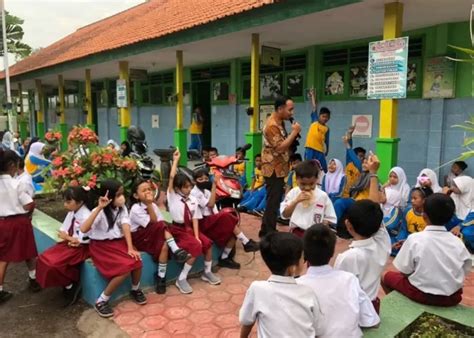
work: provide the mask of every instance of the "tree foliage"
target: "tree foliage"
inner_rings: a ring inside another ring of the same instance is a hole
[[[13,54],[17,60],[22,59],[30,55],[32,51],[32,47],[22,41],[24,34],[22,26],[24,22],[24,20],[16,16],[10,14],[6,11],[6,33],[7,45],[8,53]],[[0,27],[0,42],[0,56],[4,56],[3,43],[3,29],[1,24]]]

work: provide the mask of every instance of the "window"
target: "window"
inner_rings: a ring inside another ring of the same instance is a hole
[[[213,97],[212,96],[213,102],[220,102],[227,103],[229,98],[229,81],[213,81],[212,85]]]
[[[287,56],[282,57],[280,66],[276,66],[260,65],[260,100],[267,103],[272,101],[279,95],[288,95],[297,100],[304,100],[305,82],[306,58],[306,54],[299,54],[295,55]],[[250,99],[250,91],[251,85],[250,81],[251,67],[250,62],[241,63],[241,72],[242,76],[241,89],[241,97],[244,101]]]
[[[164,73],[154,74],[149,75],[148,80],[141,82],[141,102],[138,104],[145,105],[163,105],[169,103],[169,97],[174,95],[174,74],[175,73],[171,72]]]

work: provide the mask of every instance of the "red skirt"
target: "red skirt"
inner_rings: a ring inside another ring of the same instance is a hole
[[[303,239],[305,232],[306,231],[302,229],[297,227],[298,228],[291,228],[290,232],[297,236],[298,237],[302,239]]]
[[[218,246],[221,247],[225,247],[228,242],[234,235],[234,230],[237,225],[239,221],[238,217],[233,209],[227,208],[218,213],[205,217],[199,221],[199,226],[200,230]]]
[[[89,248],[91,257],[95,266],[104,277],[109,280],[115,277],[129,273],[142,267],[142,263],[139,259],[138,261],[128,255],[128,248],[124,238],[109,240],[90,240]]]
[[[80,273],[79,266],[90,256],[89,251],[89,246],[86,244],[82,244],[77,247],[72,247],[68,246],[67,242],[61,242],[48,249],[39,256],[37,261],[36,278],[42,288],[67,286],[73,282],[79,281]]]
[[[383,283],[389,288],[397,291],[414,301],[422,304],[445,307],[455,306],[461,302],[462,298],[462,288],[450,296],[436,295],[426,293],[413,286],[409,281],[408,277],[399,272],[389,271],[383,276]]]
[[[21,262],[36,257],[37,253],[32,224],[30,218],[26,215],[17,215],[4,218],[0,218],[0,261],[7,262]]]
[[[170,232],[173,236],[178,246],[189,253],[191,256],[196,257],[206,253],[212,246],[212,241],[200,231],[199,236],[200,241],[201,239],[201,243],[195,238],[194,233],[192,228],[184,225],[173,224],[169,228]]]
[[[148,253],[153,256],[154,260],[158,260],[163,246],[165,242],[165,231],[167,227],[166,223],[162,222],[149,223],[147,227],[140,227],[134,232],[132,232],[132,238],[133,244],[139,251],[143,251]]]

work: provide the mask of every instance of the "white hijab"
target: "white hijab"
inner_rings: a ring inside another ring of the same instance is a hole
[[[474,180],[469,176],[459,176],[453,179],[456,186],[461,192],[461,194],[452,193],[451,196],[456,206],[456,215],[459,219],[464,220],[473,208],[474,202]]]
[[[431,182],[431,188],[433,192],[434,193],[438,193],[442,192],[442,189],[439,184],[437,175],[433,170],[426,168],[419,173],[418,177],[424,176],[428,177]],[[417,179],[416,187],[420,187],[421,185],[419,181],[419,179]]]
[[[325,175],[325,182],[324,191],[329,194],[332,193],[336,193],[339,191],[341,182],[344,176],[345,176],[344,172],[344,168],[341,161],[337,159],[332,159],[328,162],[334,161],[336,165],[336,170],[332,173],[328,171]]]
[[[32,144],[30,148],[29,153],[28,155],[32,155],[36,157],[41,159],[45,159],[43,154],[41,153],[43,149],[45,146],[45,144],[41,142],[36,142]]]
[[[6,131],[3,136],[2,143],[5,149],[15,150],[15,148],[13,140],[13,136],[11,132],[10,131]]]
[[[118,143],[111,139],[107,142],[107,146],[113,146],[113,149],[117,151],[121,150],[120,149],[120,145],[119,147]]]
[[[410,191],[410,188],[407,182],[406,172],[400,167],[395,167],[391,169],[389,174],[394,173],[398,176],[398,183],[395,185],[390,185],[385,188],[385,192],[387,201],[386,204],[389,204],[394,207],[400,207],[404,208],[406,207]]]

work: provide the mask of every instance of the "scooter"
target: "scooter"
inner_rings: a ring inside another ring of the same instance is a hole
[[[145,179],[150,179],[155,169],[155,165],[152,159],[147,154],[148,146],[145,139],[145,135],[144,131],[140,128],[135,126],[130,126],[127,131],[127,137],[132,147],[132,151],[129,156],[136,160],[139,168],[140,176]]]

